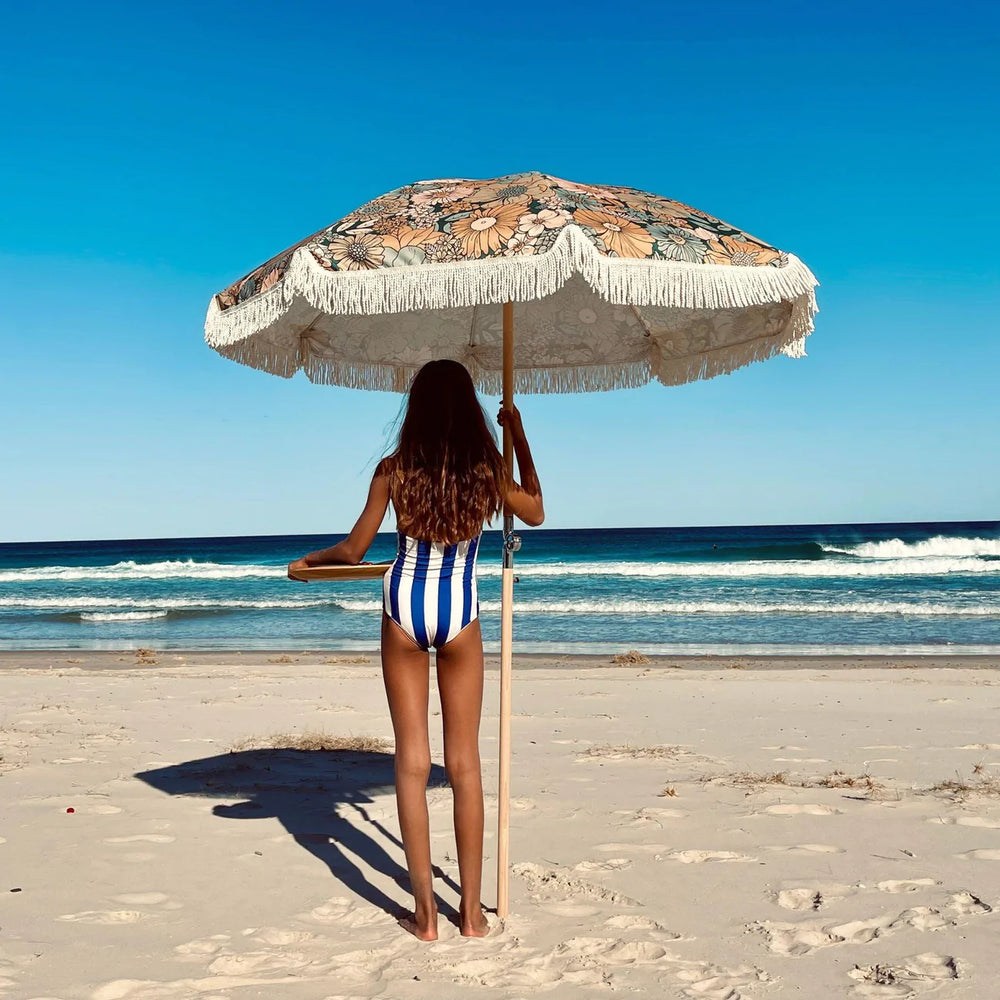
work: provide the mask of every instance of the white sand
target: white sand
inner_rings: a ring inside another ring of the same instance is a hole
[[[514,678],[511,916],[483,941],[462,939],[447,918],[457,903],[449,791],[435,786],[429,793],[442,914],[440,941],[426,946],[404,933],[387,910],[407,905],[388,757],[228,749],[246,737],[313,732],[391,737],[377,663],[323,663],[329,656],[291,654],[292,663],[161,654],[141,668],[127,654],[5,655],[0,662],[0,996],[29,1000],[433,998],[573,998],[607,992],[689,998],[995,997],[1000,966],[1000,796],[975,787],[1000,776],[1000,665],[859,667],[831,660],[814,667],[785,660],[732,669],[706,661],[611,667],[592,660],[533,661]],[[496,775],[496,674],[490,671],[482,743],[488,789]],[[488,795],[485,902],[494,903],[495,797]],[[855,781],[832,788],[821,782],[836,770]],[[970,791],[931,791],[947,779],[972,786]]]

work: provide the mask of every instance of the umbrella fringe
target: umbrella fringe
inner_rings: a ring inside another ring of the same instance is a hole
[[[814,312],[804,308],[795,310],[789,322],[781,333],[765,338],[759,338],[740,345],[730,345],[716,349],[704,351],[693,357],[680,359],[662,358],[652,363],[652,374],[662,384],[668,386],[679,385],[732,373],[755,362],[767,360],[781,354],[794,358],[805,357],[804,337],[812,327],[811,318]],[[802,327],[809,316],[807,331]]]
[[[518,368],[515,372],[515,390],[516,394],[581,393],[640,387],[655,378],[665,385],[678,385],[731,373],[754,362],[768,359],[782,353],[796,358],[804,354],[797,325],[793,320],[781,334],[705,352],[694,358],[676,359],[657,357],[658,352],[653,344],[653,358],[627,364],[549,368]],[[396,366],[373,363],[349,363],[309,356],[300,363],[282,352],[262,348],[252,340],[219,348],[221,354],[242,364],[288,378],[301,368],[312,382],[358,389],[401,393],[406,391],[419,366]],[[469,365],[478,390],[488,395],[501,395],[502,373]]]
[[[206,341],[216,349],[247,339],[275,324],[300,297],[315,309],[334,315],[370,315],[535,300],[553,294],[578,272],[597,294],[611,303],[706,309],[737,308],[779,301],[801,302],[814,314],[816,280],[808,268],[792,254],[784,267],[704,265],[686,262],[609,257],[596,249],[592,237],[575,225],[567,225],[549,252],[533,255],[383,268],[364,271],[331,271],[320,265],[306,248],[297,249],[281,282],[243,302],[224,309],[213,296],[205,322]]]

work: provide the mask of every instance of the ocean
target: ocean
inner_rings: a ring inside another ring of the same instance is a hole
[[[1000,522],[561,530],[525,529],[515,568],[515,648],[527,652],[615,652],[633,649],[653,653],[1000,653]],[[305,552],[332,544],[331,536],[270,536],[0,544],[0,649],[88,648],[356,650],[378,648],[382,581],[292,583],[285,578],[285,563]],[[500,535],[488,531],[481,546],[479,573],[482,628],[488,650],[499,648]],[[380,533],[367,557],[374,561],[392,558],[396,535]]]

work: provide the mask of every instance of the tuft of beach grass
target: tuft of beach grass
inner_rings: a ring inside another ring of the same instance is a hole
[[[765,773],[744,771],[720,775],[706,775],[700,780],[705,784],[723,784],[738,787],[747,787],[752,788],[767,785],[788,785],[788,772],[784,771]]]
[[[651,662],[650,658],[646,656],[637,650],[633,649],[622,653],[616,653],[611,658],[612,662],[617,665],[624,665],[647,664]]]
[[[947,779],[938,782],[929,788],[930,792],[946,794],[957,800],[963,800],[974,796],[993,797],[1000,796],[1000,778],[988,772],[982,764],[973,765],[971,778],[965,779],[959,775],[954,779]]]
[[[591,757],[617,757],[657,759],[675,759],[681,756],[689,755],[689,751],[680,746],[664,745],[642,747],[629,744],[619,745],[604,744],[587,748],[585,755]]]
[[[371,736],[342,736],[319,731],[308,731],[303,733],[287,734],[273,734],[269,736],[251,736],[235,741],[229,748],[230,753],[258,749],[286,749],[302,751],[345,751],[363,753],[381,753],[392,752],[394,744],[382,738]]]

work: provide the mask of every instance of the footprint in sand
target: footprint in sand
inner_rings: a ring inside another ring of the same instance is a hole
[[[967,891],[951,894],[948,907],[963,916],[973,916],[992,912],[992,908],[975,895]]]
[[[494,988],[537,989],[560,984],[583,987],[609,986],[618,983],[618,974],[626,975],[635,966],[657,965],[670,959],[662,946],[652,941],[626,941],[620,938],[573,937],[545,952],[534,951],[516,943],[506,942],[494,947],[489,955],[462,961],[449,960],[446,967],[439,969],[456,982]],[[483,943],[488,947],[492,942],[488,939]]]
[[[600,912],[600,908],[596,906],[574,902],[568,901],[555,901],[539,903],[538,908],[544,912],[558,917],[573,918],[582,918],[596,915]]]
[[[897,893],[918,891],[919,889],[940,884],[938,881],[932,878],[919,878],[921,879],[901,880],[887,880],[876,883],[875,888],[882,892]]]
[[[400,978],[393,974],[392,964],[400,957],[405,959],[415,945],[414,939],[405,934],[400,934],[395,936],[392,944],[386,947],[359,949],[329,956],[325,965],[316,964],[316,971],[339,983],[350,982],[356,985],[368,985],[374,980],[380,980],[384,976],[390,980]]]
[[[841,811],[833,807],[819,804],[777,804],[765,808],[763,812],[769,815],[782,816],[812,815],[817,816],[839,815]]]
[[[667,850],[668,845],[651,843],[635,844],[616,842],[596,845],[595,850],[610,853],[626,852],[655,854]]]
[[[864,966],[856,966],[847,975],[858,983],[853,992],[856,996],[877,998],[912,997],[916,989],[941,981],[959,978],[958,966],[955,957],[928,952],[900,960],[893,964],[886,963]]]
[[[758,983],[770,982],[770,975],[755,966],[743,966],[733,969],[729,969],[702,962],[688,962],[674,974],[682,984],[681,994],[692,1000],[742,1000],[744,995],[740,990]]]
[[[655,943],[643,941],[625,941],[619,938],[577,937],[568,940],[554,950],[553,955],[566,956],[574,960],[579,958],[596,959],[603,965],[649,964],[657,962],[666,956],[666,950]]]
[[[255,976],[278,973],[292,974],[312,963],[312,959],[301,953],[283,949],[279,951],[269,950],[217,956],[208,966],[208,971],[217,976]]]
[[[680,939],[681,935],[673,931],[654,919],[646,916],[627,914],[619,914],[606,919],[603,926],[611,929],[631,931],[644,931],[666,937],[672,940]]]
[[[810,886],[800,886],[783,889],[771,894],[771,898],[782,908],[795,911],[818,911],[829,903],[858,893],[858,886],[836,883],[818,883]]]
[[[756,858],[730,851],[692,850],[682,850],[668,853],[662,856],[663,860],[674,860],[685,864],[713,862],[739,862],[743,863],[756,861]]]
[[[649,807],[636,810],[617,810],[616,814],[627,818],[622,822],[614,825],[621,827],[638,827],[650,823],[654,823],[662,827],[663,821],[668,820],[684,818],[688,813],[678,809]]]
[[[134,924],[146,919],[149,915],[137,910],[104,911],[100,910],[89,910],[76,913],[58,915],[56,919],[61,921],[82,923],[96,925],[111,925]]]
[[[183,904],[174,900],[165,893],[156,891],[127,893],[110,897],[115,902],[131,906],[160,906],[164,909],[171,910],[182,908]]]
[[[379,908],[371,906],[359,907],[352,901],[344,897],[335,897],[305,913],[299,915],[301,919],[313,921],[323,924],[336,924],[343,927],[356,928],[375,924],[392,922],[393,918]]]
[[[933,817],[926,820],[929,823],[943,825],[956,825],[986,829],[1000,829],[1000,821],[977,816],[962,816],[958,817]]]
[[[825,854],[844,853],[845,849],[836,846],[823,844],[803,844],[799,845],[771,845],[765,846],[761,849],[776,853],[783,853],[797,855]]]
[[[894,917],[888,914],[865,920],[857,920],[839,924],[825,924],[818,922],[804,922],[797,924],[757,921],[750,927],[761,931],[765,936],[769,949],[776,954],[791,956],[802,956],[825,947],[842,944],[865,944],[904,928],[910,927],[922,931],[935,930],[956,923],[931,907],[916,907],[904,911]]]
[[[318,936],[314,932],[269,927],[257,928],[252,935],[252,940],[265,944],[282,947],[293,944],[300,944],[317,940]]]
[[[126,844],[143,842],[150,843],[164,844],[174,842],[176,838],[172,835],[152,834],[138,834],[136,835],[106,838],[102,842],[109,844]]]
[[[1000,861],[1000,849],[977,849],[955,855],[956,857],[968,860],[977,860]]]
[[[630,859],[622,858],[611,858],[605,861],[584,861],[579,863],[573,867],[572,871],[585,873],[589,872],[622,870],[631,867],[633,863]]]
[[[205,938],[197,939],[177,945],[173,950],[178,960],[193,961],[199,961],[208,956],[217,954],[231,938],[226,934],[218,934]]]
[[[108,804],[100,804],[92,807],[88,811],[101,815],[106,815],[119,814],[123,811],[120,807]]]
[[[574,877],[564,870],[549,868],[534,863],[522,863],[514,865],[511,869],[514,875],[526,883],[529,891],[534,899],[548,901],[552,899],[579,901],[586,900],[630,906],[641,906],[639,902],[617,891]]]
[[[225,976],[190,979],[181,979],[170,981],[123,979],[107,982],[95,989],[89,996],[89,1000],[189,1000],[194,996],[206,1000],[222,1000],[224,995],[231,995],[228,991],[241,987],[271,987],[276,985],[301,983],[304,978],[294,975],[279,977],[256,978]]]

